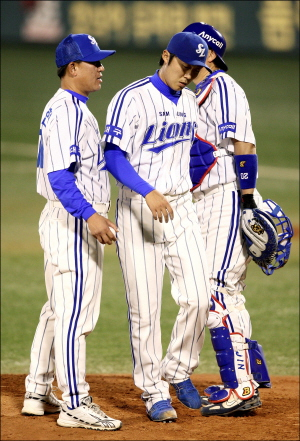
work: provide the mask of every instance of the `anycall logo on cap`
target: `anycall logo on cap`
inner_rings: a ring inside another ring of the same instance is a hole
[[[197,34],[201,37],[207,40],[209,41],[207,42],[211,42],[213,43],[217,46],[221,48],[222,48],[223,44],[223,43],[217,40],[208,34],[205,33],[205,31],[203,31],[199,34]]]

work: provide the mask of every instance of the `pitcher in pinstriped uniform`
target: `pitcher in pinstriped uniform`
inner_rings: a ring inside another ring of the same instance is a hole
[[[199,356],[204,340],[204,332],[209,306],[209,287],[206,258],[199,226],[190,191],[189,161],[191,144],[197,130],[197,107],[194,93],[186,87],[205,65],[204,61],[208,50],[205,41],[195,34],[179,33],[172,37],[160,61],[160,69],[150,76],[130,84],[115,95],[108,108],[106,127],[103,138],[105,160],[107,168],[116,177],[119,188],[116,217],[118,231],[117,249],[125,284],[135,385],[143,391],[142,395],[148,417],[155,422],[176,420],[177,414],[171,403],[169,385],[174,386],[178,399],[186,406],[193,409],[200,409],[201,399],[190,378],[199,363]],[[163,278],[166,267],[169,271],[171,282],[171,294],[179,309],[165,358],[162,353],[160,319]]]

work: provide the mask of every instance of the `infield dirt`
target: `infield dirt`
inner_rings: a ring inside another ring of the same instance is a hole
[[[131,375],[87,375],[87,380],[90,385],[90,392],[95,403],[99,404],[109,416],[122,420],[124,426],[118,431],[108,432],[80,429],[70,429],[57,426],[56,421],[58,414],[46,415],[37,417],[20,415],[24,396],[24,385],[25,375],[16,375],[2,374],[1,379],[1,440],[179,440],[299,440],[299,378],[295,376],[284,377],[280,376],[271,377],[272,389],[261,389],[260,394],[262,403],[261,407],[247,414],[227,417],[203,417],[198,410],[191,410],[180,404],[172,388],[171,393],[173,400],[172,404],[177,411],[178,419],[175,423],[153,423],[146,417],[144,404],[140,398],[140,390],[134,386]],[[219,380],[218,375],[196,374],[191,379],[200,392],[210,384],[217,384]]]

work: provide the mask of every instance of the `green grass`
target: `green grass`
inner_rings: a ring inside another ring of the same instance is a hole
[[[271,276],[266,276],[252,263],[249,268],[246,291],[247,307],[252,319],[253,333],[252,338],[258,340],[263,346],[271,375],[297,375],[299,368],[299,346],[298,287],[299,281],[297,251],[297,243],[291,257],[286,267],[279,270]],[[2,372],[23,373],[28,371],[30,348],[41,308],[46,299],[43,275],[43,259],[42,252],[17,253],[5,253],[2,259],[2,311],[1,332]],[[114,248],[106,247],[106,257],[100,318],[95,330],[87,339],[87,372],[92,373],[131,373],[131,361],[124,290],[122,278]],[[163,347],[166,349],[177,312],[177,307],[170,296],[168,275],[166,275],[163,296],[162,321]],[[209,333],[207,331],[204,349],[201,354],[201,363],[196,372],[200,373],[218,373],[213,352],[211,348]]]
[[[4,46],[2,50],[1,97],[1,131],[2,139],[1,184],[1,293],[1,373],[28,373],[30,349],[41,307],[46,300],[43,267],[43,254],[40,246],[37,228],[39,216],[45,202],[36,192],[35,179],[36,148],[40,116],[45,105],[59,85],[55,72],[53,47],[14,47]],[[299,161],[298,136],[298,73],[296,60],[288,60],[289,69],[282,78],[282,59],[227,58],[231,73],[240,83],[247,93],[259,152],[260,166],[285,167],[284,173],[279,173],[277,168],[272,176],[260,173],[258,187],[264,198],[271,198],[281,205],[297,227],[299,220],[299,181],[294,177]],[[263,345],[271,375],[297,375],[299,371],[298,293],[299,279],[299,251],[298,236],[293,240],[292,255],[286,267],[267,277],[254,263],[249,266],[245,295],[253,326],[253,338]],[[114,246],[106,246],[103,287],[100,318],[95,330],[87,339],[87,372],[92,373],[131,373],[131,360],[126,306],[123,282]],[[103,90],[91,96],[89,106],[97,118],[102,132],[105,122],[106,107],[115,92],[132,81],[154,72],[159,57],[154,53],[118,51],[105,65]],[[163,296],[162,322],[163,346],[166,349],[177,312],[177,308],[170,295],[168,274],[166,274]],[[197,372],[218,373],[208,332]],[[112,199],[113,203],[110,217],[113,221],[116,190],[113,183]]]

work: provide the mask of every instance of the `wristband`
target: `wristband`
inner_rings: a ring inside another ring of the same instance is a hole
[[[241,196],[241,203],[242,209],[250,209],[257,208],[257,206],[254,199],[253,194],[245,194]]]
[[[251,189],[256,187],[256,183],[258,167],[258,159],[256,154],[246,154],[244,155],[236,155],[234,156],[236,167],[236,171],[238,176],[241,189]]]

